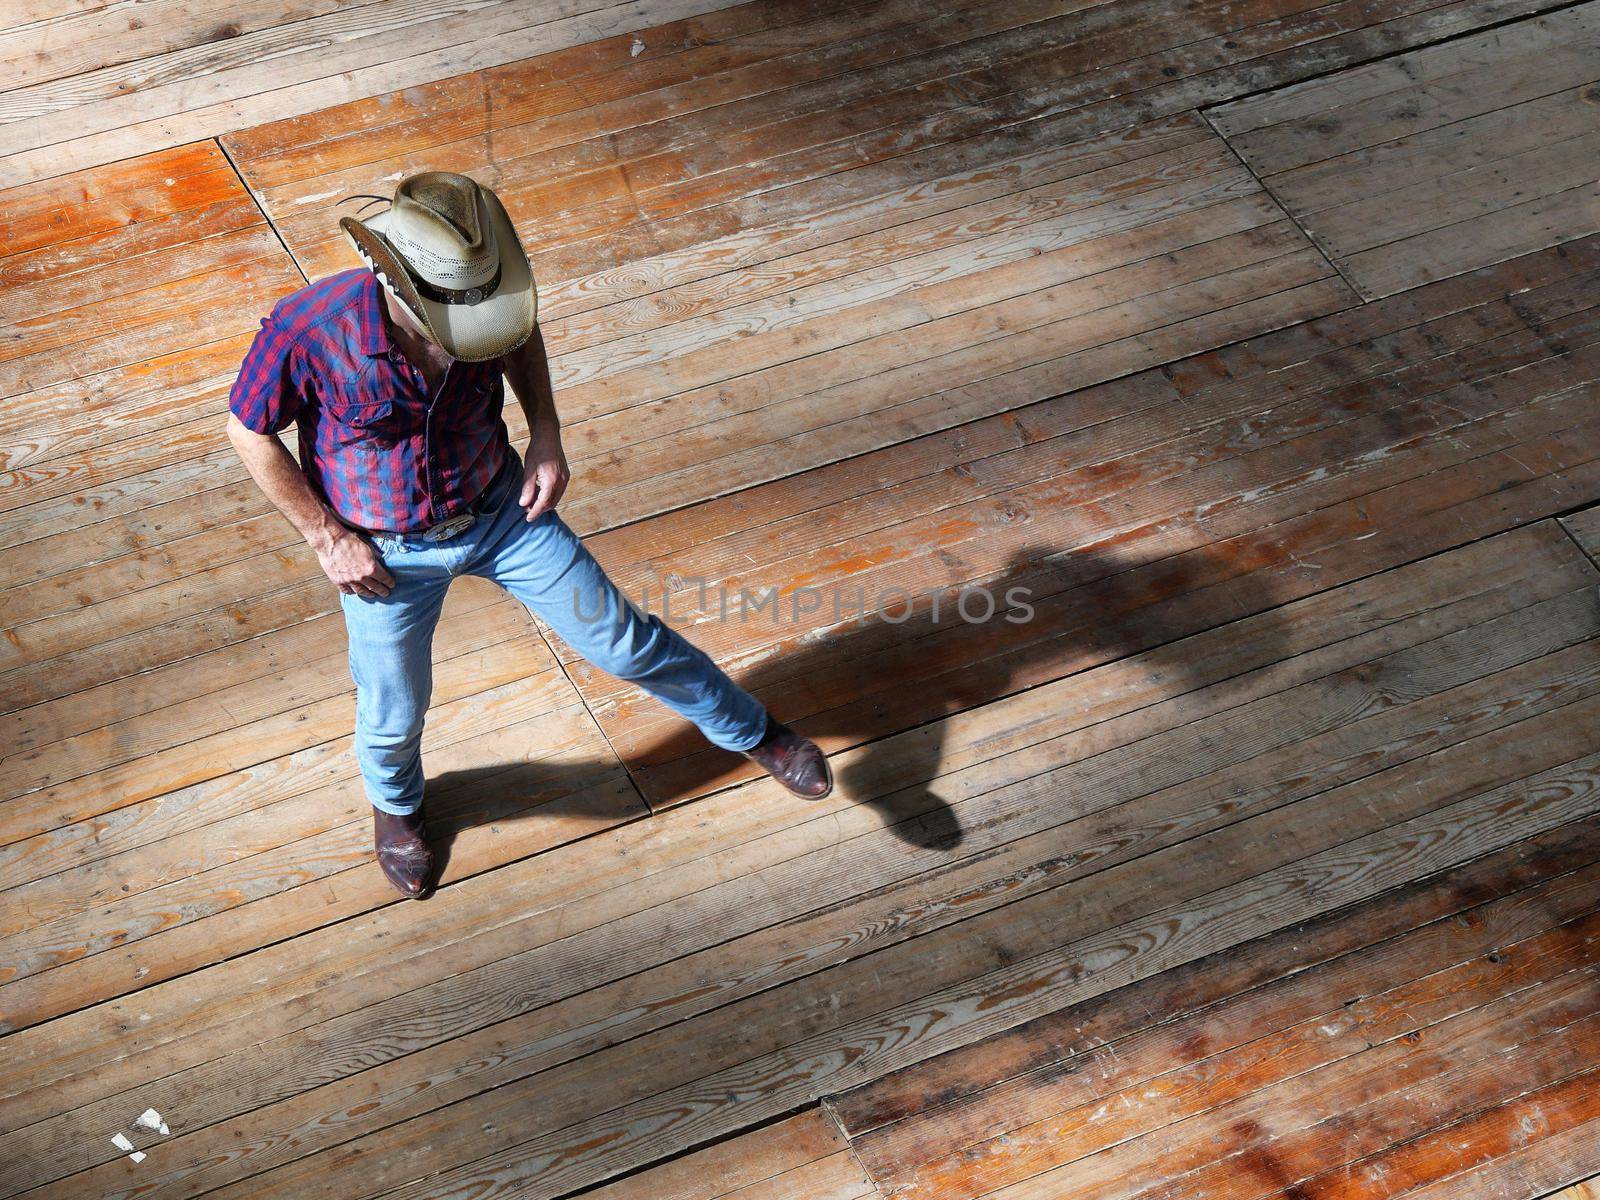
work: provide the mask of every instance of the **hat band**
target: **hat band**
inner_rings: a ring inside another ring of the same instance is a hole
[[[450,289],[437,286],[422,277],[406,263],[407,274],[418,293],[424,298],[440,304],[474,306],[495,295],[502,281],[502,265],[497,261],[493,276],[482,285],[465,289]]]

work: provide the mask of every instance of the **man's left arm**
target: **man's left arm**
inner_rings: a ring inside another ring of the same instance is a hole
[[[570,473],[562,446],[546,349],[540,328],[536,325],[527,342],[503,358],[505,373],[524,412],[529,430],[529,444],[525,459],[525,479],[518,503],[527,510],[527,520],[531,522],[558,503],[568,484]]]

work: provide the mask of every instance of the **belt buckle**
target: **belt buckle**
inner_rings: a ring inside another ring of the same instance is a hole
[[[430,542],[438,542],[457,535],[475,524],[477,517],[475,513],[466,512],[429,528],[422,535],[424,539]]]

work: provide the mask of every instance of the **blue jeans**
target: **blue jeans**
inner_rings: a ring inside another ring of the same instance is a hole
[[[436,543],[416,537],[374,536],[374,543],[396,583],[387,598],[341,595],[357,698],[355,747],[368,798],[377,809],[405,815],[419,810],[424,794],[420,739],[432,688],[432,639],[448,587],[457,574],[481,575],[498,583],[540,617],[589,662],[623,680],[635,682],[697,726],[713,744],[734,751],[751,749],[765,734],[766,710],[699,650],[653,615],[645,617],[627,600],[560,517],[551,510],[530,524],[516,501],[523,475],[515,455],[489,488],[484,510],[470,530]]]

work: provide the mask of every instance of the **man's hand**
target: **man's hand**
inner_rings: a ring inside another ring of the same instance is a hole
[[[316,553],[322,569],[341,592],[375,598],[388,595],[395,581],[371,545],[348,527],[312,491],[305,476],[277,436],[252,431],[230,413],[227,429],[228,437],[246,467],[269,500],[286,516]]]
[[[570,473],[558,433],[534,437],[525,459],[525,481],[519,497],[519,504],[526,510],[526,520],[531,522],[556,506],[564,492],[570,479]]]
[[[342,593],[374,598],[387,597],[396,582],[371,545],[352,531],[345,529],[324,546],[315,547],[320,565],[328,577]]]
[[[530,433],[530,443],[525,459],[525,480],[518,502],[526,511],[526,520],[531,523],[555,507],[566,489],[571,474],[561,444],[559,422],[555,408],[548,359],[541,329],[536,325],[527,341],[503,359],[504,372],[523,410]]]

